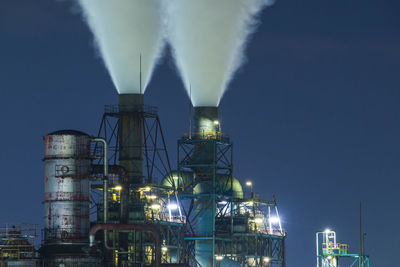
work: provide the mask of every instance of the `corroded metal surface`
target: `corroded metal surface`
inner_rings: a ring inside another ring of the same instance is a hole
[[[89,199],[90,147],[90,137],[80,132],[64,131],[60,131],[49,135],[44,138],[45,144],[45,177],[44,212],[45,210],[44,222],[45,226],[44,233],[44,238],[46,243],[59,243],[86,242],[89,230]]]

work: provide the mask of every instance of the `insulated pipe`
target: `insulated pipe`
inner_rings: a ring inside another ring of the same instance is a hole
[[[94,247],[95,234],[102,229],[105,233],[107,230],[116,231],[130,231],[134,230],[151,232],[154,238],[155,244],[155,266],[160,267],[161,261],[161,247],[162,243],[161,240],[161,236],[158,230],[154,225],[140,224],[97,224],[90,229],[89,235],[90,247]]]
[[[103,161],[103,172],[104,176],[103,181],[103,211],[104,209],[103,216],[103,223],[105,224],[107,223],[108,215],[108,194],[107,196],[108,190],[108,145],[106,140],[102,138],[93,138],[92,141],[95,142],[99,142],[103,143],[104,152]]]
[[[103,161],[103,172],[104,176],[103,181],[103,223],[106,224],[108,219],[108,145],[106,140],[102,138],[93,138],[92,141],[95,142],[99,142],[103,143],[104,152]],[[108,232],[104,231],[104,245],[107,246],[107,233]]]

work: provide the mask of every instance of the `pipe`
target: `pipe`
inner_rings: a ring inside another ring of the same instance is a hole
[[[105,233],[107,230],[118,231],[133,231],[131,230],[146,231],[152,233],[155,243],[155,266],[160,267],[161,261],[161,247],[162,243],[161,240],[161,236],[158,230],[154,225],[140,224],[97,224],[90,229],[89,235],[90,247],[94,247],[95,234],[102,229]]]
[[[103,159],[103,171],[104,175],[103,182],[103,223],[106,224],[108,219],[108,145],[106,140],[102,138],[93,138],[92,141],[95,142],[99,142],[103,143],[104,152]],[[107,233],[108,232],[104,231],[104,245],[107,246]]]

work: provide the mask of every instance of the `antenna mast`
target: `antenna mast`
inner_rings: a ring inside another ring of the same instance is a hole
[[[139,65],[140,69],[140,94],[142,94],[142,71],[141,66],[142,68],[141,63],[141,52],[140,55],[140,67]]]
[[[191,112],[192,108],[191,110],[192,103],[191,105],[192,100],[191,95],[191,85],[190,83],[189,96],[190,100],[189,101],[189,139],[193,138],[192,137],[192,132],[191,128],[192,130],[191,123],[192,117]]]

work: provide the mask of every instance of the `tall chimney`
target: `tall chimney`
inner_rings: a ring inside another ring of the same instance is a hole
[[[144,94],[119,94],[118,101],[120,117],[119,122],[119,130],[118,134],[119,142],[119,164],[124,167],[127,173],[127,177],[126,181],[121,181],[122,186],[121,195],[121,223],[128,223],[129,213],[129,198],[130,200],[129,192],[132,186],[143,184],[143,160],[142,155],[143,133],[143,127],[144,119],[143,115],[144,109]]]

